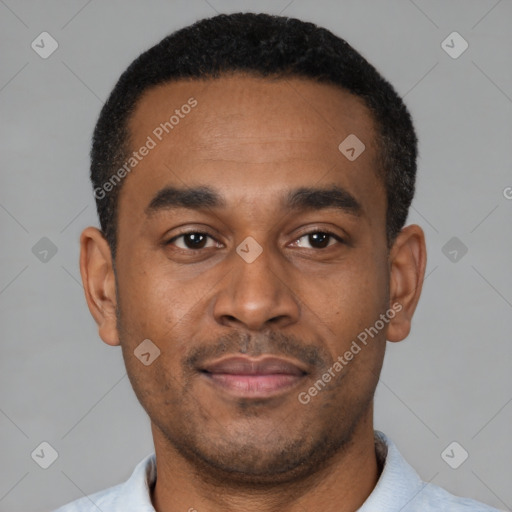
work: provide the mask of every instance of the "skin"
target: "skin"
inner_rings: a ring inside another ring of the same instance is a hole
[[[125,177],[119,198],[117,251],[114,271],[110,248],[99,230],[90,226],[81,235],[81,272],[88,304],[104,343],[121,346],[129,378],[137,396],[150,417],[155,446],[158,478],[151,497],[157,512],[238,510],[263,512],[350,511],[358,509],[372,491],[379,477],[373,437],[373,398],[384,356],[386,341],[398,342],[408,335],[424,277],[426,258],[424,234],[418,225],[406,226],[388,249],[385,233],[386,193],[376,170],[378,158],[373,118],[360,99],[333,86],[302,79],[271,80],[236,74],[213,80],[172,82],[145,92],[130,122],[133,149],[141,147],[154,129],[192,96],[199,104]],[[259,400],[232,397],[209,385],[185,361],[192,356],[206,362],[224,354],[271,355],[290,357],[307,366],[309,372],[298,387],[277,397]],[[361,216],[335,208],[297,211],[281,207],[281,199],[290,188],[335,185],[342,187],[361,203]],[[166,186],[211,186],[225,197],[224,208],[180,209],[163,208],[148,215],[147,208],[157,193]],[[299,402],[297,393],[308,390],[349,347],[354,339],[397,302],[403,309],[306,405]],[[339,143],[352,133],[365,143],[366,150],[352,163],[338,149]],[[143,339],[150,339],[162,352],[153,363],[145,367],[133,353]],[[264,251],[250,264],[236,253],[237,247],[250,235]],[[184,230],[209,233],[203,248],[192,252],[190,238],[182,237],[165,244]],[[328,238],[324,247],[306,234],[327,231],[343,239]]]

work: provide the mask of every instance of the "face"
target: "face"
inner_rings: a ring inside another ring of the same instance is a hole
[[[233,478],[274,481],[313,471],[347,444],[360,425],[371,417],[371,404],[383,358],[387,332],[394,321],[376,322],[391,308],[389,255],[385,236],[386,194],[377,172],[378,158],[373,120],[361,100],[333,86],[300,79],[271,80],[239,75],[214,80],[173,82],[147,91],[139,102],[130,123],[132,148],[150,147],[123,182],[119,198],[115,302],[118,324],[110,322],[103,330],[103,339],[112,344],[120,343],[132,386],[151,420],[156,443],[165,444],[195,464],[229,474]],[[350,159],[337,148],[348,135],[355,134],[366,147],[356,159]],[[134,353],[143,340],[152,340],[146,357],[147,366]],[[373,329],[363,345],[361,333]],[[152,361],[156,346],[161,354]]]

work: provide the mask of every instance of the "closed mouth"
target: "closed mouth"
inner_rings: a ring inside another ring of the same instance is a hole
[[[237,356],[232,356],[203,366],[200,371],[207,378],[209,382],[238,397],[256,398],[269,397],[286,391],[297,385],[309,372],[299,363],[277,357],[266,357],[259,359]]]

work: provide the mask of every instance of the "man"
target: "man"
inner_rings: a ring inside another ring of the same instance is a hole
[[[404,226],[414,191],[417,143],[410,115],[391,85],[346,42],[308,22],[266,15],[237,14],[204,20],[174,33],[140,56],[122,75],[102,111],[93,136],[91,175],[102,230],[87,228],[81,236],[81,272],[88,304],[104,343],[121,346],[130,381],[151,422],[156,453],[141,462],[127,482],[64,506],[58,512],[101,510],[105,512],[158,511],[349,512],[496,510],[472,500],[455,497],[437,486],[423,483],[389,438],[373,429],[373,401],[387,341],[396,342],[407,337],[424,278],[426,252],[423,230],[417,225]]]

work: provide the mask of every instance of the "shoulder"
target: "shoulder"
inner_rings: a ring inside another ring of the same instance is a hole
[[[454,495],[441,487],[431,483],[422,481],[418,474],[405,460],[394,443],[386,435],[379,431],[375,431],[376,449],[377,457],[383,465],[383,470],[375,488],[359,512],[372,512],[378,509],[382,511],[421,512],[500,512],[497,509],[469,498],[465,498]]]
[[[107,512],[128,512],[135,511],[137,512],[148,511],[154,512],[151,502],[150,490],[156,480],[156,458],[154,453],[144,458],[135,468],[131,476],[127,481],[81,498],[57,509],[53,512],[98,512],[99,510]]]
[[[84,497],[69,503],[55,510],[54,512],[98,512],[98,510],[111,510],[116,504],[124,484],[119,484],[114,486]]]
[[[432,484],[424,483],[424,487],[415,497],[404,511],[411,512],[431,510],[433,511],[466,512],[500,512],[498,509],[472,499],[457,496],[450,493],[441,487]]]

